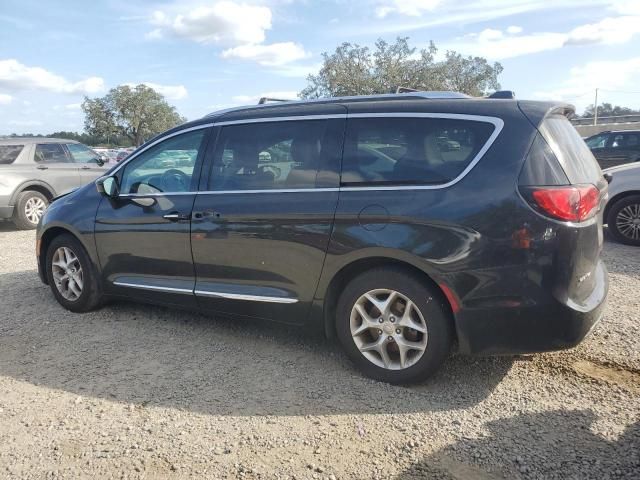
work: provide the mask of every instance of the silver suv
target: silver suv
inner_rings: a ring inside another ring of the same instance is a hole
[[[18,229],[32,229],[36,227],[45,209],[53,198],[87,183],[104,174],[108,169],[106,159],[86,146],[72,140],[37,137],[22,138],[14,137],[0,139],[0,219],[12,219]]]

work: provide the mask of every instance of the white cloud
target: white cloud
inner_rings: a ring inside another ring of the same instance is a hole
[[[73,104],[68,104],[63,107],[65,108],[63,109],[72,111],[76,110],[80,110],[81,108],[81,104],[79,103],[71,103]]]
[[[185,86],[181,85],[163,85],[151,82],[140,82],[143,84],[159,93],[168,99],[173,100],[180,100],[185,98],[188,96],[188,92]],[[123,84],[132,88],[139,84],[130,82]]]
[[[7,124],[14,126],[26,127],[39,126],[43,125],[43,121],[33,120],[10,120]]]
[[[13,99],[14,98],[10,95],[6,94],[0,94],[0,105],[7,105],[11,103]]]
[[[238,95],[232,97],[232,101],[238,104],[248,104],[257,103],[261,97],[265,97],[278,99],[285,100],[298,100],[298,91],[273,91],[271,92],[265,92],[258,95]]]
[[[640,81],[640,57],[634,57],[625,60],[593,61],[570,69],[565,81],[553,88],[547,90],[534,92],[534,96],[538,98],[569,101],[575,103],[578,107],[583,107],[593,102],[593,95],[597,87],[604,91],[609,90],[612,95],[617,90],[634,90]]]
[[[229,1],[218,1],[211,5],[199,6],[187,11],[182,10],[186,7],[178,3],[167,11],[161,10],[155,11],[149,22],[156,28],[146,34],[147,38],[155,39],[170,35],[180,37],[206,44],[214,44],[233,45],[249,43],[262,43],[265,38],[265,31],[271,28],[272,14],[270,8],[263,6],[257,6]]]
[[[283,43],[265,44],[258,44],[242,45],[222,51],[222,58],[237,58],[245,60],[252,60],[264,66],[281,66],[294,61],[302,59],[309,56],[301,45],[291,42],[281,42]]]
[[[625,43],[631,40],[634,35],[640,33],[640,16],[631,16],[629,15],[611,18],[606,18],[596,23],[583,25],[573,29],[568,35],[566,44],[571,45],[598,44],[604,44],[608,45]]]
[[[375,12],[377,17],[384,18],[391,14],[395,14],[415,17],[419,17],[425,12],[433,10],[442,3],[441,0],[387,0],[377,7]]]
[[[57,93],[84,94],[94,94],[104,90],[104,82],[102,78],[98,77],[91,77],[74,83],[41,67],[30,67],[23,64],[14,59],[8,59],[6,60],[0,60],[0,87],[15,90],[27,89],[51,91]]]
[[[579,26],[567,32],[539,32],[528,34],[522,34],[523,28],[512,26],[503,31],[489,28],[477,33],[469,34],[446,45],[448,49],[453,49],[465,54],[477,55],[496,60],[505,59],[545,51],[559,49],[566,46],[592,44],[604,44],[608,45],[625,43],[631,40],[635,35],[640,33],[640,16],[624,16],[604,19],[596,23]]]

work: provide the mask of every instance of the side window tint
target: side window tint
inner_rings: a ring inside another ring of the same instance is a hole
[[[77,163],[97,163],[99,158],[98,154],[86,146],[81,144],[67,144],[67,147],[73,159]]]
[[[612,145],[611,143],[612,148],[620,148],[624,146],[624,139],[623,135],[615,135],[613,138]]]
[[[65,151],[63,144],[57,144],[53,143],[51,144],[40,144],[36,145],[35,158],[36,163],[71,163],[71,160]]]
[[[223,127],[218,139],[209,187],[210,190],[244,190],[306,188],[314,188],[324,157],[327,153],[323,147],[328,124],[326,120],[293,121],[253,123]]]
[[[169,138],[150,148],[129,162],[125,167],[122,175],[120,191],[125,194],[172,193],[193,191],[198,180],[193,178],[196,161],[202,145],[206,129],[199,129]]]
[[[0,164],[10,164],[14,162],[25,146],[21,145],[0,145]]]
[[[640,135],[636,134],[627,134],[626,137],[626,146],[629,147],[637,148],[640,144],[640,143],[639,139]]]
[[[598,135],[587,139],[586,143],[591,149],[596,148],[604,148],[606,143],[607,137],[607,135]]]
[[[375,183],[408,184],[442,184],[456,178],[469,164],[485,144],[494,130],[493,124],[475,121],[446,119],[417,118],[400,118],[392,120],[384,118],[349,119],[342,173],[342,184]]]

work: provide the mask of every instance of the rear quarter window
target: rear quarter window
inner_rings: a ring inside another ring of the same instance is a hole
[[[0,145],[0,164],[10,164],[14,162],[22,151],[25,145]]]
[[[348,124],[342,171],[342,185],[363,184],[445,184],[459,176],[478,154],[488,141],[495,128],[494,124],[481,121],[435,118],[359,118],[349,119]]]
[[[588,146],[565,116],[561,115],[549,115],[542,123],[539,130],[555,155],[568,178],[571,183],[576,184],[588,183],[597,184],[602,177],[602,173],[596,160]]]

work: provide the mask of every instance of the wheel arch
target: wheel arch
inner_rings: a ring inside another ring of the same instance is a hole
[[[607,223],[608,216],[610,211],[614,204],[623,199],[629,196],[640,195],[640,190],[626,190],[628,191],[621,192],[617,194],[613,197],[608,200],[603,214],[603,223]]]
[[[63,234],[68,234],[74,237],[88,251],[80,236],[69,229],[61,226],[52,226],[42,233],[38,240],[38,247],[39,255],[38,254],[39,271],[43,272],[42,279],[46,285],[48,282],[46,271],[46,260],[48,248],[53,240]]]
[[[340,293],[349,282],[358,275],[374,268],[386,267],[399,268],[412,274],[424,281],[440,298],[447,311],[447,315],[450,319],[452,331],[457,338],[455,317],[455,313],[458,309],[457,301],[447,286],[434,280],[433,276],[408,261],[386,256],[373,256],[354,260],[344,265],[334,274],[329,282],[325,293],[323,307],[323,323],[325,336],[331,339],[336,337],[334,318],[336,314],[336,307]]]
[[[28,181],[21,184],[16,188],[12,196],[11,200],[11,204],[14,205],[19,194],[25,191],[36,191],[42,194],[50,201],[56,196],[55,190],[51,186],[45,182],[39,181]]]

